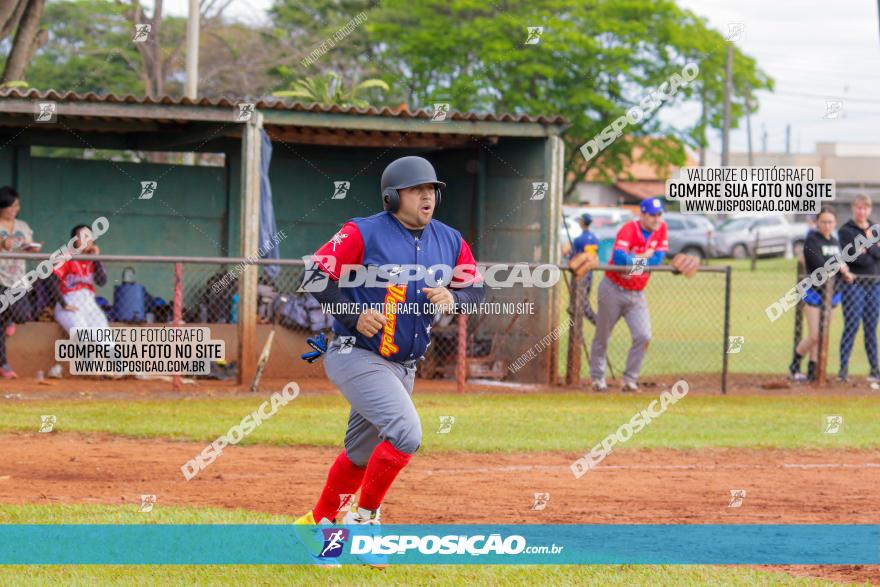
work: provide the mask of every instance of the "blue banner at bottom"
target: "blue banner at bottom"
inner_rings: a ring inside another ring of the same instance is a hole
[[[364,564],[602,564],[880,564],[880,525],[396,525],[368,526],[216,525],[122,525],[0,525],[0,564]]]

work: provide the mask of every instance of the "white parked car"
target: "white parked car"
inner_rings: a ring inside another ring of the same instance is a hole
[[[714,255],[720,257],[730,257],[741,259],[750,257],[757,243],[757,255],[783,255],[789,242],[795,255],[800,254],[809,229],[807,223],[791,222],[783,216],[739,216],[726,220],[718,225],[714,232],[712,242]]]

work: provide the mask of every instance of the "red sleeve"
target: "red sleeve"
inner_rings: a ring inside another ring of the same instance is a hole
[[[63,281],[66,275],[69,271],[69,261],[67,261],[53,271],[56,276]]]
[[[618,232],[614,243],[613,250],[621,250],[628,253],[631,249],[634,239],[633,228],[635,224],[631,221],[623,225]]]
[[[314,253],[313,258],[317,265],[335,281],[339,279],[342,266],[347,265],[362,265],[363,261],[364,246],[362,236],[354,222],[348,222],[326,243]]]
[[[473,285],[482,281],[483,279],[478,270],[476,265],[476,261],[468,244],[462,237],[460,250],[453,273],[453,277],[449,287],[461,288]]]
[[[666,223],[664,221],[652,236],[648,244],[648,248],[653,248],[657,252],[668,252],[669,248]]]

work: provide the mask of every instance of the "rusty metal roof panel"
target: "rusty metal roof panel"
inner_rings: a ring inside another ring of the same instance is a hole
[[[184,97],[161,96],[157,98],[143,96],[107,94],[100,95],[93,92],[83,93],[69,92],[10,89],[0,91],[0,100],[5,98],[14,99],[47,100],[62,102],[87,102],[92,103],[185,106],[224,107],[234,107],[238,104],[253,99],[224,97],[216,98],[202,98],[194,100]],[[379,107],[358,108],[353,106],[345,107],[337,105],[326,106],[316,103],[293,102],[271,98],[261,98],[254,102],[256,109],[336,114],[345,114],[365,116],[407,118],[432,118],[432,112],[424,109],[410,110],[403,105],[393,109],[387,106]],[[548,125],[565,124],[564,118],[560,116],[538,116],[465,112],[450,111],[448,116],[449,120],[527,123],[535,123]]]

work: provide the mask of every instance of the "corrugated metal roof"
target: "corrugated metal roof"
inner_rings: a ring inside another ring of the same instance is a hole
[[[144,96],[86,93],[48,91],[11,89],[0,91],[0,98],[43,100],[72,103],[78,102],[121,104],[221,107],[230,108],[240,103],[253,101],[253,98],[202,98],[195,101],[185,97],[162,96],[156,99]],[[290,102],[278,99],[262,99],[254,101],[257,110],[280,110],[285,111],[342,114],[383,117],[432,119],[432,111],[423,109],[411,110],[404,108],[374,107],[364,108],[332,106],[325,106],[315,103]],[[566,124],[562,116],[537,116],[502,114],[482,114],[450,111],[447,116],[449,120],[552,124]]]

